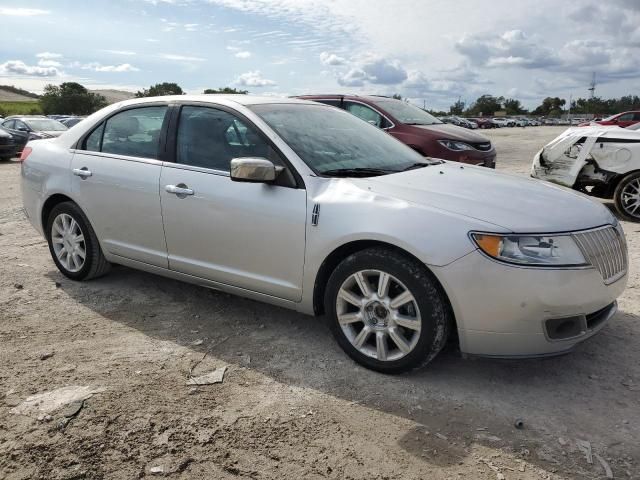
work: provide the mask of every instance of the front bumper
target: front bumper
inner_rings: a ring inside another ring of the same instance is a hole
[[[596,334],[616,312],[616,301],[626,286],[628,273],[614,283],[607,285],[596,268],[564,269],[549,269],[512,266],[487,258],[477,250],[446,266],[431,268],[440,281],[448,295],[456,318],[461,351],[465,354],[498,357],[530,357],[560,354],[570,350],[577,344]],[[558,319],[571,319],[569,329],[558,334],[553,329],[562,323]]]

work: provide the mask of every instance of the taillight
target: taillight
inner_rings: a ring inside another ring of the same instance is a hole
[[[20,156],[19,159],[20,162],[24,162],[32,152],[32,148],[27,146],[25,146],[22,151]]]

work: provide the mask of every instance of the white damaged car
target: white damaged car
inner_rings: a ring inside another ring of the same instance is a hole
[[[627,128],[596,125],[585,127],[570,128],[540,150],[534,158],[531,175],[536,178],[548,181],[571,188],[593,196],[614,200],[617,209],[621,216],[628,220],[640,222],[640,123]]]

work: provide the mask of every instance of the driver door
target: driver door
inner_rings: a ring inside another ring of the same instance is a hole
[[[292,301],[301,300],[305,242],[306,190],[295,186],[295,181],[288,185],[233,182],[229,175],[231,159],[243,157],[262,157],[286,168],[286,164],[264,136],[249,122],[230,110],[194,105],[183,105],[179,111],[175,141],[175,162],[164,162],[160,180],[160,195],[170,269],[186,274]],[[290,173],[285,170],[280,176]]]

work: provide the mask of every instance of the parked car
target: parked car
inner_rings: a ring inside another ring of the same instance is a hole
[[[521,118],[510,118],[512,119],[507,119],[513,122],[514,126],[521,127],[525,127],[529,126],[529,122],[525,119]]]
[[[59,120],[59,121],[68,128],[70,128],[74,126],[80,122],[85,118],[83,117],[69,117]]]
[[[492,120],[500,127],[514,127],[516,122],[512,119],[507,118],[503,117],[494,117]]]
[[[66,131],[67,127],[55,120],[42,116],[9,116],[2,123],[2,127],[12,134],[16,143],[18,151],[21,151],[28,141],[33,140],[56,137]]]
[[[346,95],[306,95],[299,98],[315,101],[344,109],[358,117],[386,131],[424,156],[495,168],[496,152],[489,139],[485,136],[454,125],[445,124],[427,112],[413,105],[387,97]]]
[[[640,130],[635,129],[640,126],[640,122],[628,128],[596,125],[585,127],[575,127],[567,130],[540,150],[533,159],[532,176],[566,186],[590,195],[607,199],[613,199],[620,215],[627,220],[640,222]]]
[[[588,126],[594,123],[601,125],[609,125],[618,126],[624,128],[635,124],[640,122],[640,111],[629,111],[616,114],[601,120],[580,123],[580,126]]]
[[[497,128],[500,126],[490,118],[482,117],[477,117],[470,120],[472,120],[477,124],[480,129],[486,129]]]
[[[22,197],[27,218],[47,240],[54,264],[69,279],[86,280],[104,275],[112,262],[316,315],[326,314],[338,343],[353,359],[370,368],[391,374],[425,364],[435,357],[455,329],[462,353],[514,357],[561,354],[598,332],[616,312],[616,298],[623,292],[627,279],[626,245],[621,226],[604,205],[549,184],[469,166],[426,158],[374,126],[336,108],[302,100],[247,96],[182,95],[128,100],[104,108],[58,138],[28,143],[22,154]],[[399,117],[407,111],[391,107]]]
[[[15,140],[12,134],[8,131],[0,127],[0,161],[5,161],[9,160],[15,156],[17,152],[17,148]]]

